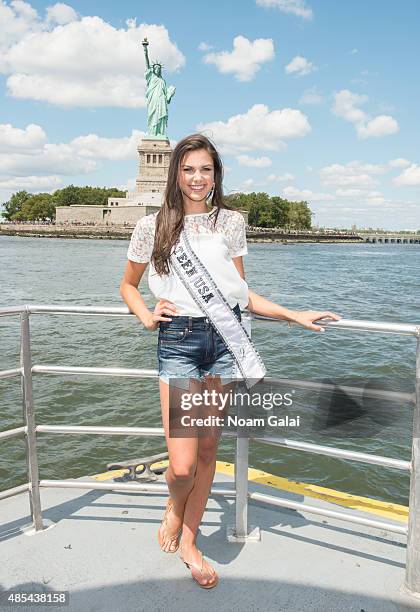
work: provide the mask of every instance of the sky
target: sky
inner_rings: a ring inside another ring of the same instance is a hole
[[[87,0],[62,3],[44,1],[0,0],[0,202],[6,202],[15,191],[48,192],[69,185],[115,186],[133,191],[138,168],[137,146],[147,127],[142,39],[147,35],[151,59],[162,62],[165,81],[177,88],[169,108],[168,135],[172,144],[198,130],[213,139],[222,156],[225,168],[224,193],[262,191],[292,200],[307,200],[313,213],[313,225],[332,227],[377,227],[394,230],[420,230],[420,143],[419,109],[420,5],[419,0],[354,0],[345,3],[334,0],[120,0]]]

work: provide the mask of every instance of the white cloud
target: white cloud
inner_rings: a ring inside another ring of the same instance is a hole
[[[11,180],[15,177],[32,176],[38,176],[41,181],[42,176],[61,175],[66,176],[90,173],[97,169],[101,160],[135,160],[137,156],[136,148],[140,139],[144,136],[144,132],[133,130],[130,136],[119,138],[106,138],[91,134],[77,137],[67,143],[49,143],[43,129],[39,126],[32,124],[21,130],[10,125],[0,125],[0,179]]]
[[[139,142],[145,135],[145,133],[137,130],[133,130],[131,136],[119,138],[107,138],[101,137],[95,134],[91,134],[84,136],[80,136],[74,139],[69,143],[77,155],[86,158],[116,160],[124,160],[135,159],[136,155],[136,148]]]
[[[269,174],[265,179],[261,180],[256,180],[252,178],[249,178],[243,181],[242,184],[234,191],[244,191],[248,193],[250,189],[271,187],[272,189],[274,183],[287,182],[295,179],[294,175],[290,173],[286,173],[282,175]]]
[[[273,7],[278,9],[282,12],[289,14],[293,14],[299,17],[306,19],[313,19],[313,12],[311,8],[307,6],[304,0],[256,0],[257,6],[269,7]]]
[[[310,125],[307,116],[298,110],[287,108],[276,110],[270,112],[267,106],[262,104],[256,104],[245,113],[232,116],[225,122],[219,121],[197,124],[197,130],[206,133],[216,141],[223,153],[233,155],[260,149],[265,150],[277,150],[284,149],[286,145],[284,141],[290,139],[303,137],[311,131]]]
[[[199,50],[202,51],[208,51],[214,48],[213,46],[205,42],[201,42],[198,47]]]
[[[46,143],[40,152],[35,155],[31,153],[0,153],[0,162],[1,174],[6,177],[33,175],[48,175],[55,174],[70,175],[93,172],[97,167],[96,161],[82,158],[83,157],[75,157],[74,149],[68,144],[50,144]]]
[[[46,22],[54,22],[60,25],[65,25],[63,24],[69,23],[78,19],[78,15],[71,6],[63,3],[56,3],[55,5],[47,7],[46,12]]]
[[[304,105],[313,105],[322,104],[324,101],[323,95],[317,90],[316,86],[312,86],[314,87],[308,89],[304,92],[299,100],[299,104]]]
[[[134,129],[130,136],[118,138],[107,138],[92,134],[77,137],[66,143],[49,143],[43,129],[36,125],[29,125],[23,130],[6,124],[0,126],[0,201],[6,201],[13,192],[23,189],[33,192],[52,191],[69,182],[68,178],[82,174],[88,174],[100,169],[102,160],[133,160],[133,175],[137,158],[137,146],[144,133]],[[133,185],[128,181],[127,186],[132,191]]]
[[[344,198],[359,198],[366,193],[364,190],[355,188],[341,188],[337,189],[335,193],[336,193],[337,197]]]
[[[364,164],[357,161],[352,161],[345,165],[339,164],[332,164],[321,169],[320,173],[321,181],[325,185],[350,188],[363,189],[370,188],[378,184],[378,181],[371,176],[374,175],[383,174],[386,170],[386,166],[371,164]]]
[[[332,200],[335,198],[331,194],[325,193],[320,193],[314,192],[308,189],[300,189],[293,186],[288,186],[283,189],[283,195],[288,199],[296,200],[323,201]]]
[[[0,16],[5,18],[8,31],[3,38],[3,52],[0,56],[0,72],[7,75],[7,86],[9,94],[15,97],[39,100],[66,107],[114,106],[136,108],[145,106],[144,57],[138,42],[146,36],[151,44],[149,48],[152,61],[157,57],[165,66],[165,71],[172,72],[177,70],[185,64],[184,56],[170,39],[168,31],[164,26],[143,24],[136,26],[135,20],[128,20],[126,28],[116,28],[99,17],[85,17],[75,21],[72,7],[59,3],[53,6],[42,23],[36,12],[24,18],[18,11],[16,2],[6,5],[0,0]]]
[[[32,8],[30,4],[18,0],[10,3],[10,5],[6,4],[3,0],[0,0],[0,22],[2,25],[0,29],[0,49],[5,48],[12,44],[28,33],[40,30],[42,26],[36,10]]]
[[[240,155],[236,158],[239,164],[244,166],[261,168],[271,166],[272,162],[270,158],[265,156],[257,158],[252,157],[247,155]]]
[[[357,48],[353,48],[350,53],[351,54],[353,55],[358,53],[358,49]]]
[[[57,106],[70,107],[92,107],[109,106],[131,108],[145,107],[144,83],[142,78],[111,75],[107,77],[94,79],[89,85],[77,80],[70,81],[63,76],[29,75],[15,74],[6,81],[11,95],[18,98],[24,98],[48,102]]]
[[[388,164],[391,168],[395,168],[406,167],[410,165],[410,162],[407,160],[403,158],[396,158],[398,159],[390,160],[388,163]]]
[[[294,74],[297,76],[303,76],[309,74],[318,69],[312,62],[308,61],[305,57],[301,56],[295,56],[290,62],[289,64],[285,66],[285,72],[288,74]]]
[[[420,186],[420,165],[415,164],[411,164],[410,166],[403,171],[400,175],[393,179],[393,183],[398,186]]]
[[[368,121],[366,125],[357,125],[356,128],[358,134],[361,138],[378,137],[389,135],[396,133],[399,129],[397,121],[392,117],[388,115],[380,115],[369,121]]]
[[[204,56],[204,62],[208,64],[215,64],[220,72],[226,74],[232,73],[240,81],[250,81],[255,75],[260,68],[262,64],[274,58],[274,47],[272,39],[257,39],[252,42],[243,36],[239,35],[234,38],[233,43],[233,49],[231,52],[225,51],[214,53],[209,53]]]
[[[334,99],[333,112],[338,116],[352,123],[360,123],[364,121],[366,117],[365,112],[356,107],[365,103],[369,98],[365,95],[360,95],[347,90],[342,90],[335,94],[334,95]]]
[[[322,184],[350,189],[360,189],[365,190],[377,185],[378,181],[375,177],[391,171],[395,168],[402,168],[410,165],[409,161],[402,158],[398,158],[381,164],[373,164],[360,162],[356,160],[344,164],[333,164],[323,167],[320,172],[320,176]]]
[[[378,164],[364,163],[356,161],[351,161],[346,166],[350,172],[365,172],[369,174],[378,175],[383,174],[387,172],[389,168],[387,163],[383,164]]]
[[[46,176],[27,176],[15,177],[7,179],[0,179],[0,190],[14,192],[22,190],[26,190],[32,192],[50,191],[58,189],[63,183],[61,177],[56,175],[48,175]]]
[[[367,191],[362,189],[351,189],[337,189],[335,193],[336,193],[337,198],[350,199],[357,200],[360,204],[360,202],[364,202],[370,204],[380,204],[386,201],[381,192],[375,190],[371,191]]]
[[[255,187],[259,187],[263,184],[260,182],[255,182],[253,178],[249,178],[245,180],[240,184],[238,184],[234,189],[230,189],[226,192],[229,194],[240,193],[250,193]]]
[[[271,174],[267,176],[267,181],[270,182],[278,182],[291,181],[295,179],[294,175],[290,173],[286,173],[282,175],[279,175]]]
[[[0,124],[0,152],[22,151],[27,150],[37,149],[42,146],[46,142],[47,137],[43,129],[39,125],[33,124],[28,124],[25,129],[15,128],[10,124]]]
[[[37,18],[37,11],[28,3],[22,0],[12,0],[10,3],[18,15],[28,20],[28,21],[33,20]]]
[[[310,202],[338,202],[341,200],[353,200],[360,204],[370,205],[374,206],[386,203],[386,201],[383,195],[380,191],[364,189],[350,188],[339,188],[333,193],[315,192],[309,189],[300,189],[296,187],[290,186],[283,189],[283,196],[292,200],[306,200]],[[343,209],[340,206],[340,211]]]
[[[359,138],[382,137],[396,133],[399,129],[397,121],[392,117],[388,115],[381,115],[377,116],[372,119],[368,114],[358,107],[366,103],[369,98],[365,95],[357,94],[348,90],[342,90],[334,94],[334,103],[331,111],[338,116],[353,124]]]
[[[379,192],[369,192],[365,197],[360,198],[360,201],[365,203],[369,205],[382,205],[386,203],[386,198]],[[374,195],[375,193],[379,195]]]
[[[420,185],[420,167],[403,158],[398,158],[381,164],[372,164],[353,161],[346,164],[332,164],[321,169],[320,173],[321,183],[324,185],[337,187],[336,194],[337,198],[347,198],[356,199],[360,202],[364,202],[368,204],[377,205],[385,203],[386,199],[380,191],[373,190],[379,183],[377,177],[390,172],[395,169],[406,168],[400,175],[393,179],[393,183],[398,186],[407,185]]]

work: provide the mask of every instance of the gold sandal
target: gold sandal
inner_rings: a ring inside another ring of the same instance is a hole
[[[219,578],[216,572],[213,570],[215,574],[212,574],[213,582],[206,584],[202,584],[197,580],[192,572],[191,573],[192,577],[197,584],[202,588],[208,589],[213,588],[218,584]],[[200,550],[201,558],[201,567],[197,564],[190,562],[189,563],[184,560],[180,553],[180,558],[191,572],[191,568],[197,569],[203,577],[203,564],[204,562],[203,555]]]
[[[167,524],[167,517],[173,506],[173,500],[169,497],[164,515],[160,526],[158,532],[157,536],[160,548],[163,552],[170,553],[174,553],[178,551],[180,541],[180,537],[182,532],[182,527],[177,534],[167,539],[167,543],[171,546],[174,541],[176,543],[176,547],[172,549],[166,550],[163,549],[163,544],[160,531],[161,531],[161,527]]]

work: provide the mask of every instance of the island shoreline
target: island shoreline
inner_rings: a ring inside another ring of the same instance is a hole
[[[119,227],[101,226],[80,226],[70,225],[66,226],[46,225],[6,224],[0,224],[0,236],[11,236],[45,238],[87,239],[130,240],[134,226]],[[299,243],[364,243],[363,238],[355,234],[349,235],[326,234],[322,233],[318,234],[302,233],[298,235],[290,233],[271,231],[266,229],[259,231],[247,231],[247,242],[252,243],[278,243],[282,244]]]

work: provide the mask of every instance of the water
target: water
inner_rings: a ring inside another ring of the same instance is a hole
[[[418,324],[420,249],[418,245],[306,244],[265,244],[250,244],[245,266],[249,286],[264,297],[295,310],[332,310],[346,318]],[[121,306],[119,287],[126,259],[127,241],[52,239],[0,237],[0,283],[2,288],[0,306],[34,304]],[[253,339],[272,377],[320,381],[327,379],[350,380],[361,385],[370,380],[394,390],[414,392],[415,338],[389,334],[330,330],[322,334],[284,324],[254,323]],[[156,368],[157,333],[147,332],[135,317],[96,317],[81,315],[32,315],[31,320],[31,345],[34,364],[132,367]],[[157,380],[34,374],[34,399],[37,423],[50,424],[161,426]],[[408,504],[408,474],[399,471],[252,443],[250,447],[250,465],[278,475],[388,501]],[[116,436],[39,434],[38,451],[41,478],[54,479],[73,478],[106,470],[106,463],[166,450],[163,439]],[[412,407],[402,402],[381,404],[382,416],[375,426],[361,432],[347,430],[346,435],[304,434],[305,440],[403,459],[410,459]],[[2,442],[0,453],[1,490],[27,481],[23,438]],[[19,379],[0,380],[1,430],[22,425],[22,409]],[[0,370],[19,366],[19,317],[0,318]],[[327,399],[300,393],[303,414],[313,415]],[[234,440],[221,441],[218,459],[234,462]],[[154,303],[143,278],[140,289],[149,305]]]

